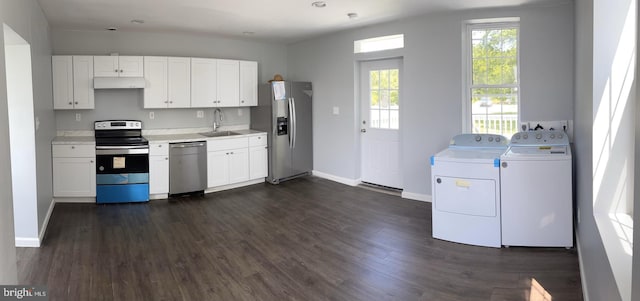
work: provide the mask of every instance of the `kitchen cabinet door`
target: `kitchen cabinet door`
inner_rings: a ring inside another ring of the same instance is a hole
[[[144,73],[144,65],[142,56],[118,56],[119,77],[143,77]]]
[[[144,65],[142,56],[94,56],[94,77],[143,77],[144,73]]]
[[[52,75],[53,91],[54,109],[73,109],[73,63],[72,56],[52,56]]]
[[[249,180],[263,178],[267,177],[268,173],[268,150],[267,146],[262,146],[258,147],[254,147],[250,148],[249,153]]]
[[[253,61],[240,61],[240,102],[239,106],[257,106],[258,73],[258,67],[257,62]]]
[[[229,151],[216,151],[212,152],[207,152],[207,181],[208,187],[213,187],[225,185],[229,183]]]
[[[169,103],[168,98],[168,91],[167,87],[168,75],[168,62],[167,57],[155,57],[145,56],[144,59],[145,76],[144,76],[146,83],[144,90],[144,108],[167,108]]]
[[[118,56],[94,56],[94,77],[118,77],[119,73]]]
[[[216,74],[217,66],[216,59],[191,58],[191,107],[215,107],[217,104],[217,72]]]
[[[168,87],[169,108],[187,108],[191,106],[191,59],[189,58],[170,57],[168,60],[168,79],[167,83]]]
[[[149,194],[167,194],[169,191],[169,157],[164,155],[159,156],[149,156]],[[166,147],[168,148],[168,143]]]
[[[249,153],[247,147],[242,149],[236,149],[229,151],[228,159],[229,161],[229,176],[228,183],[230,184],[242,182],[249,180]]]
[[[217,60],[217,107],[239,107],[239,96],[240,88],[239,83],[240,79],[239,70],[239,61],[235,60]]]
[[[94,64],[93,56],[73,56],[73,94],[74,102],[73,104],[75,109],[94,109],[94,90],[93,86]]]
[[[53,187],[54,197],[96,197],[96,164],[94,158],[53,158]]]

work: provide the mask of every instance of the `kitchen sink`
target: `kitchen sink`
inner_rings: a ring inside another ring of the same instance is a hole
[[[199,134],[208,137],[220,137],[231,136],[240,135],[242,134],[230,131],[223,131],[219,132],[209,132],[201,133]]]

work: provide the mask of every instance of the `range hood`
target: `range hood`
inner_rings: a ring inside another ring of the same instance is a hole
[[[94,77],[94,89],[136,89],[145,88],[145,79],[142,77]]]

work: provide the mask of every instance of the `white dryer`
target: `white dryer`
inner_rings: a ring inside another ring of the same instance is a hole
[[[432,229],[434,238],[472,245],[492,247],[501,247],[500,183],[500,157],[506,150],[508,146],[508,141],[504,136],[488,134],[461,134],[452,138],[448,148],[431,157],[432,185]]]
[[[512,137],[509,149],[504,154],[501,158],[501,173],[502,221],[502,244],[506,246],[559,247],[573,247],[572,155],[567,135],[561,131],[534,131],[516,133]]]

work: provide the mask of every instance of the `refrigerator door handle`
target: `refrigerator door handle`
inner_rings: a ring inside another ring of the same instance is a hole
[[[296,107],[295,98],[292,97],[291,100],[293,107],[292,111],[293,113],[293,138],[292,136],[293,144],[292,142],[293,147],[291,148],[295,148],[296,147],[297,133],[297,114]]]
[[[288,112],[289,114],[288,119],[288,123],[289,131],[288,129],[289,147],[292,148],[293,148],[293,128],[294,124],[293,115],[292,98],[288,98]]]

